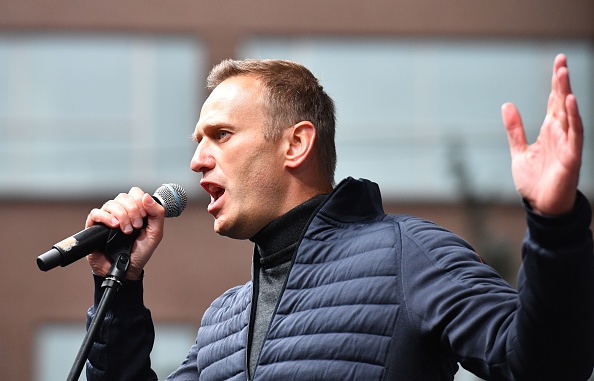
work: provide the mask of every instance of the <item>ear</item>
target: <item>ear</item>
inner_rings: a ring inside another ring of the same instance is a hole
[[[314,125],[308,121],[302,121],[287,129],[287,143],[285,155],[285,165],[290,168],[298,168],[310,155],[313,150],[314,144],[316,137],[316,130]]]

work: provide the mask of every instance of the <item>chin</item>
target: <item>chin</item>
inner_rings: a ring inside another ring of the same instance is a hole
[[[243,229],[233,229],[233,227],[229,227],[217,226],[215,224],[215,230],[214,228],[215,233],[219,234],[219,235],[234,239],[240,240],[244,240],[252,238],[257,232],[252,232],[251,230]]]
[[[239,229],[234,229],[232,225],[226,224],[222,221],[215,220],[214,228],[214,232],[222,236],[228,237],[234,239],[246,239],[251,237],[245,237]]]

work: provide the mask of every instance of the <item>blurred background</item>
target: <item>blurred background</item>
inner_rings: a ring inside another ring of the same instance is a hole
[[[251,243],[217,237],[212,231],[212,218],[206,211],[207,199],[198,184],[200,177],[189,170],[194,145],[190,138],[206,93],[204,80],[210,68],[224,58],[278,58],[295,60],[310,68],[337,103],[337,140],[338,160],[337,181],[347,176],[370,178],[381,185],[386,211],[413,214],[433,220],[467,239],[513,286],[520,261],[519,249],[525,229],[524,215],[512,183],[507,142],[499,107],[508,100],[519,107],[532,142],[545,114],[553,60],[557,53],[565,52],[587,132],[580,189],[594,201],[594,2],[582,0],[552,1],[522,0],[478,1],[474,0],[428,1],[340,1],[208,0],[130,1],[0,0],[0,259],[4,267],[0,282],[0,380],[49,381],[66,379],[84,335],[85,314],[93,299],[93,281],[85,260],[46,272],[38,270],[35,259],[57,242],[82,229],[89,210],[137,184],[150,193],[164,182],[178,182],[190,192],[190,205],[181,217],[167,221],[165,239],[145,271],[145,301],[155,319],[157,336],[152,362],[161,380],[181,362],[194,339],[202,314],[212,300],[230,287],[250,280]],[[461,371],[456,380],[477,380]]]

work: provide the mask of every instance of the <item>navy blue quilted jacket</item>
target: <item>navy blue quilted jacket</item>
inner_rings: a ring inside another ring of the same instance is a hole
[[[502,280],[494,270],[484,264],[468,244],[457,236],[429,222],[409,216],[384,214],[377,185],[368,181],[349,179],[339,185],[317,212],[306,230],[295,257],[290,274],[261,353],[254,380],[452,380],[459,363],[482,378],[492,380],[586,380],[590,375],[594,361],[594,267],[589,203],[580,195],[573,214],[559,218],[548,218],[527,213],[529,229],[523,248],[523,265],[518,276],[519,293]],[[247,380],[246,351],[253,284],[249,282],[226,292],[206,310],[196,341],[183,364],[169,379],[174,380]],[[138,283],[121,287],[128,306],[119,305],[107,318],[109,328],[102,329],[102,344],[94,347],[87,365],[89,380],[154,380],[148,357],[152,343],[152,326],[150,315],[141,302],[142,287]],[[118,362],[118,351],[139,354],[127,355],[126,364]],[[106,349],[110,342],[118,343],[118,349]]]

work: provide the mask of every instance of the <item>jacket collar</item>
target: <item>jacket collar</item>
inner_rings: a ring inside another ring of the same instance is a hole
[[[365,179],[356,179],[349,177],[339,183],[328,197],[319,210],[319,214],[339,222],[355,222],[364,220],[384,213],[381,195],[379,187],[376,183]]]

